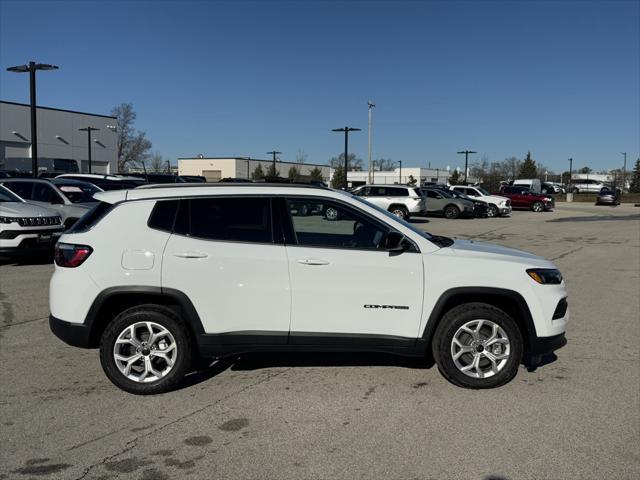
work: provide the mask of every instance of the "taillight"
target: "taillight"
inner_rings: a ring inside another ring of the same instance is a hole
[[[62,243],[57,243],[55,247],[54,259],[57,266],[71,268],[79,267],[90,255],[93,251],[91,247],[84,245],[78,245]]]

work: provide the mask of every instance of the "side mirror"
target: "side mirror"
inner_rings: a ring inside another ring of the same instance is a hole
[[[384,240],[383,245],[385,250],[391,252],[403,252],[407,247],[406,237],[399,232],[395,231],[390,231],[387,235]]]

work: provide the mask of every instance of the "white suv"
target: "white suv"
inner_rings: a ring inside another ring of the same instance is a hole
[[[41,250],[50,254],[53,250],[53,246],[61,234],[64,228],[60,217],[57,213],[42,207],[29,204],[8,189],[0,185],[0,255],[13,255],[31,253]]]
[[[356,188],[352,193],[383,209],[388,211],[401,218],[407,220],[412,215],[421,215],[423,216],[427,214],[427,203],[425,197],[419,188],[400,185],[367,185]]]
[[[51,330],[70,345],[99,348],[104,372],[116,386],[133,393],[146,394],[172,390],[190,368],[194,357],[223,357],[249,351],[380,351],[412,356],[434,357],[444,375],[455,384],[471,388],[497,387],[513,379],[525,353],[531,363],[566,343],[564,333],[569,314],[562,275],[550,261],[528,253],[492,245],[431,235],[352,194],[321,188],[279,184],[186,184],[97,193],[100,204],[60,238],[56,248],[55,271],[50,283]],[[339,213],[332,219],[326,217],[329,207]]]
[[[481,187],[475,186],[454,185],[450,187],[450,189],[474,198],[478,198],[488,203],[488,210],[487,215],[490,217],[502,216],[511,214],[512,208],[510,199],[497,195],[492,195]]]

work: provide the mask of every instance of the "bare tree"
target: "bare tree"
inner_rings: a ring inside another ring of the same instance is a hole
[[[363,167],[363,160],[354,154],[349,154],[348,161],[349,171],[362,171]],[[333,169],[344,168],[344,153],[342,153],[337,157],[332,157],[329,163]]]
[[[166,166],[166,161],[160,153],[156,151],[150,158],[149,169],[155,172],[159,172],[163,170]]]
[[[507,158],[502,162],[502,168],[505,176],[512,180],[516,179],[520,170],[522,163],[523,162],[514,156]]]
[[[117,136],[118,171],[124,170],[128,165],[138,163],[148,158],[152,143],[146,138],[145,133],[137,130],[134,127],[136,116],[131,103],[122,103],[112,109],[111,114],[117,118]]]
[[[306,161],[308,157],[308,153],[307,155],[304,151],[305,150],[299,149],[297,154],[296,155],[295,163],[302,164],[304,164]]]
[[[374,165],[379,167],[379,171],[389,171],[393,169],[393,165],[395,162],[391,159],[387,159],[381,158],[379,159],[374,161]]]

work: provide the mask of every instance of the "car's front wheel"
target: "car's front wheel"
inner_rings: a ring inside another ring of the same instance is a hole
[[[166,392],[173,389],[187,372],[191,365],[193,353],[191,340],[187,328],[172,310],[158,305],[143,305],[128,309],[121,313],[108,325],[103,334],[100,345],[100,358],[103,369],[107,376],[116,386],[130,393],[146,395]]]
[[[543,212],[544,210],[544,204],[541,202],[534,202],[531,208],[534,212]]]
[[[484,303],[468,303],[453,308],[444,315],[436,331],[433,342],[433,354],[440,370],[447,379],[458,386],[477,389],[498,387],[510,381],[515,376],[523,354],[523,341],[521,333],[515,321],[502,310]]]
[[[457,219],[460,215],[460,209],[454,205],[448,205],[444,210],[444,216],[449,219]]]
[[[497,206],[492,204],[488,205],[487,216],[491,218],[496,217],[499,215],[499,211]]]
[[[408,210],[404,207],[400,206],[392,206],[389,210],[392,214],[404,220],[406,220],[409,218],[409,214]]]

